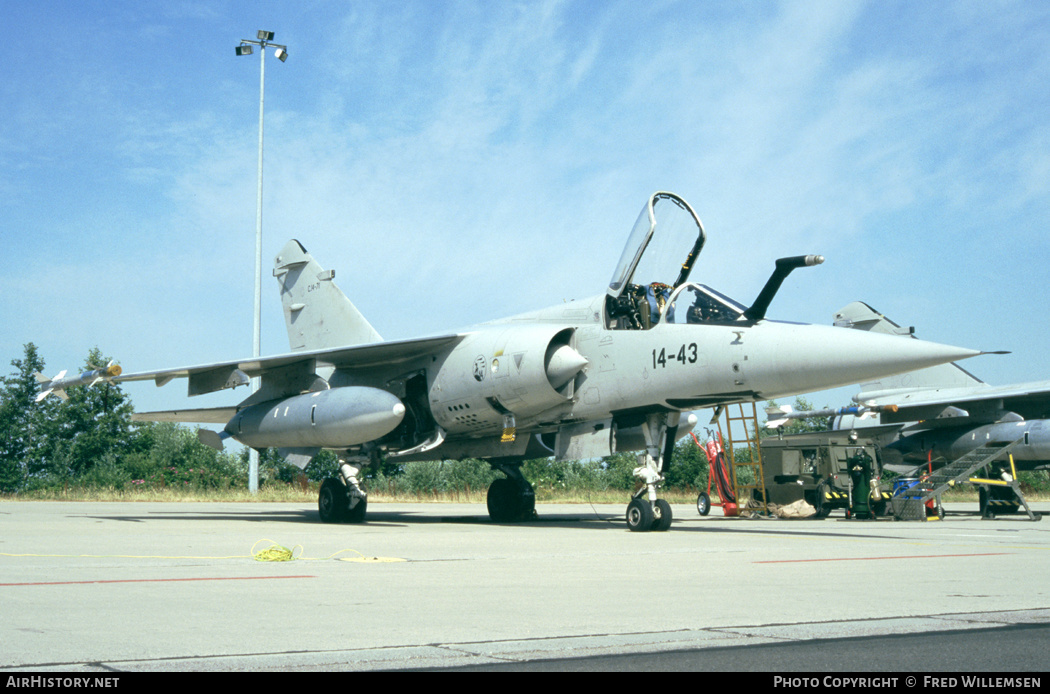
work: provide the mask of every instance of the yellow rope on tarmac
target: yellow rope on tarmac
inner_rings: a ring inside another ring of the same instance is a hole
[[[283,547],[270,540],[260,540],[252,546],[252,558],[257,562],[289,562],[296,560],[311,562],[330,559],[337,559],[341,562],[358,562],[364,564],[387,564],[405,561],[401,559],[396,559],[391,556],[366,556],[355,549],[342,549],[327,556],[302,556],[302,545],[295,545],[300,550],[297,556],[293,548]],[[268,548],[256,552],[255,548],[261,542],[273,543]],[[344,552],[354,552],[358,556],[337,556]]]
[[[27,553],[6,553],[0,552],[0,556],[7,557],[63,558],[121,558],[144,559],[222,559],[245,558],[248,555],[206,556],[176,555],[151,555],[103,554],[49,554]]]
[[[253,544],[249,555],[207,556],[165,555],[89,554],[56,554],[12,553],[0,552],[0,557],[76,558],[120,558],[143,559],[219,559],[250,558],[263,562],[282,562],[298,560],[313,560],[336,559],[342,561],[368,563],[380,563],[403,562],[405,559],[381,557],[369,557],[354,549],[346,549],[340,550],[326,557],[305,557],[303,545],[295,545],[291,550],[268,539],[262,539]],[[337,556],[346,552],[353,552],[358,556],[346,558]],[[268,547],[258,550],[255,549],[262,543],[270,543]]]
[[[300,550],[299,557],[295,557],[294,550],[277,544],[272,541],[263,539],[256,542],[252,547],[251,554],[253,559],[260,561],[278,562],[291,561],[297,558],[301,558],[303,549],[301,545],[295,545]],[[272,544],[267,548],[256,552],[255,549],[261,542],[269,542]]]

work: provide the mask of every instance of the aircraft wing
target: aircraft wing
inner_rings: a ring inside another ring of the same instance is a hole
[[[192,396],[248,384],[251,378],[262,377],[265,385],[268,376],[279,377],[288,389],[293,389],[292,383],[306,386],[316,379],[316,368],[328,366],[344,369],[363,369],[397,364],[421,357],[457,343],[467,336],[466,332],[408,340],[379,342],[353,346],[304,351],[274,356],[213,363],[194,366],[132,373],[113,378],[113,382],[142,381],[152,380],[160,387],[177,378],[189,378],[188,394]],[[202,421],[198,419],[182,420],[172,419],[163,421]]]
[[[880,419],[883,424],[939,419],[954,420],[964,417],[990,422],[999,421],[1009,413],[1015,413],[1025,419],[1041,419],[1050,417],[1050,380],[1000,386],[974,386],[958,388],[922,389],[893,393],[861,392],[854,399],[860,403],[874,401],[881,405],[895,404],[898,408],[896,412],[881,411]]]

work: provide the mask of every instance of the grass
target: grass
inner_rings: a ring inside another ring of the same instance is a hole
[[[299,485],[266,485],[255,496],[246,489],[208,490],[181,489],[176,487],[120,489],[103,487],[95,488],[50,488],[14,495],[0,495],[0,500],[37,501],[118,502],[221,502],[236,503],[243,502],[266,503],[270,502],[317,503],[318,485],[311,482],[305,489]],[[379,489],[369,491],[369,500],[373,502],[434,503],[486,503],[487,493],[486,489],[423,494],[392,493]],[[621,490],[591,491],[583,490],[555,490],[536,489],[536,503],[625,503],[629,496],[628,492]],[[661,490],[661,497],[672,503],[695,503],[698,493],[693,490]]]
[[[153,488],[117,489],[112,487],[72,488],[51,488],[36,490],[15,495],[1,495],[0,500],[104,502],[124,501],[139,502],[296,502],[309,500],[317,502],[317,490],[307,491],[291,486],[267,486],[254,496],[246,489],[214,490],[203,490],[181,489],[174,487]]]
[[[40,489],[18,494],[0,495],[0,501],[5,501],[166,502],[243,502],[266,503],[271,502],[316,503],[320,484],[311,482],[292,484],[265,484],[254,496],[245,488],[219,489],[196,489],[173,486],[155,488],[75,487],[57,487]],[[416,494],[381,488],[369,489],[369,499],[374,502],[431,503],[486,503],[487,488]],[[560,489],[540,486],[535,489],[537,503],[585,504],[590,503],[625,503],[631,494],[624,490]],[[967,485],[944,493],[942,500],[947,503],[960,502],[978,503],[977,487]],[[698,489],[664,489],[660,493],[661,497],[674,504],[692,504],[696,502]],[[1028,502],[1050,500],[1050,493],[1026,492]]]

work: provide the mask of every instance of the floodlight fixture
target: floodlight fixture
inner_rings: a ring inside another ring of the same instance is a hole
[[[288,54],[286,48],[280,47],[275,50],[275,55],[281,62],[285,62],[288,58]]]
[[[262,41],[272,41],[274,37],[274,32],[271,31],[259,30],[257,32],[257,38]]]
[[[236,55],[240,56],[243,55],[253,55],[253,50],[251,45],[240,45],[235,48],[236,52]]]

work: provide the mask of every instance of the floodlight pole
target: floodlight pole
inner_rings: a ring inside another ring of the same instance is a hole
[[[251,45],[260,46],[260,79],[257,196],[254,289],[254,314],[253,357],[257,358],[261,356],[261,300],[262,264],[263,172],[264,110],[265,60],[267,47],[272,46],[277,48],[276,57],[283,62],[287,59],[287,46],[272,43],[273,32],[258,30],[256,40],[242,40],[236,51],[237,55],[251,55]],[[257,449],[249,448],[249,491],[254,495],[258,490],[258,469],[259,457]],[[260,378],[253,378],[252,383],[252,393],[258,391],[260,384]]]

